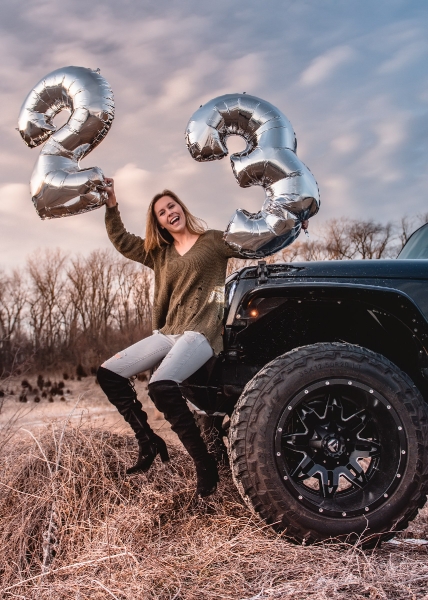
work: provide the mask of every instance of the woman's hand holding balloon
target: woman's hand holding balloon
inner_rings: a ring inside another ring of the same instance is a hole
[[[303,230],[305,234],[308,239],[310,238],[309,233],[308,226],[309,228],[309,220],[303,220],[301,223],[302,230]]]
[[[106,186],[104,190],[107,195],[107,199],[105,203],[109,209],[115,206],[116,206],[117,202],[115,194],[114,185],[114,179],[105,177]]]

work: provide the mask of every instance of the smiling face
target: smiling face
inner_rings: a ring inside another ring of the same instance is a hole
[[[183,210],[179,203],[169,196],[163,196],[158,199],[154,205],[154,213],[161,227],[165,228],[171,234],[184,232],[186,228],[186,218]]]

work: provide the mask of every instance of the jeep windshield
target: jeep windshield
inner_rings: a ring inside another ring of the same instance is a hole
[[[399,254],[397,258],[400,259],[428,259],[428,223],[421,227],[412,234]]]

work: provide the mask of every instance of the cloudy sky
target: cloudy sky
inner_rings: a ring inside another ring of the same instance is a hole
[[[258,211],[265,196],[261,188],[239,189],[227,160],[202,165],[192,160],[186,148],[183,133],[189,117],[199,105],[223,93],[244,91],[272,102],[287,115],[297,134],[299,155],[315,175],[321,191],[322,207],[312,226],[336,215],[385,221],[428,211],[428,3],[424,0],[248,0],[243,2],[191,0],[68,0],[1,0],[0,30],[0,189],[0,267],[20,266],[37,248],[58,247],[70,252],[84,252],[109,245],[103,222],[104,207],[89,214],[41,222],[31,203],[28,182],[39,150],[26,148],[15,128],[20,107],[29,90],[47,73],[62,66],[73,65],[98,68],[114,89],[116,118],[106,139],[81,165],[98,166],[115,179],[122,215],[129,231],[143,233],[147,204],[154,193],[166,187],[175,190],[196,214],[205,218],[211,227],[224,229],[236,207]],[[231,138],[229,150],[243,149],[242,140]]]

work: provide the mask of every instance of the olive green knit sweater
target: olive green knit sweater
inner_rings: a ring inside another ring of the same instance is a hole
[[[106,227],[109,238],[117,250],[127,258],[141,263],[154,270],[155,278],[154,300],[152,321],[153,329],[158,330],[165,334],[181,334],[185,331],[196,331],[205,335],[216,353],[223,349],[221,336],[224,301],[224,286],[228,257],[240,257],[238,253],[227,246],[223,240],[223,232],[210,229],[200,236],[194,245],[182,256],[178,253],[173,244],[166,244],[147,253],[144,249],[144,240],[138,236],[128,233],[123,224],[117,206],[106,210]]]

